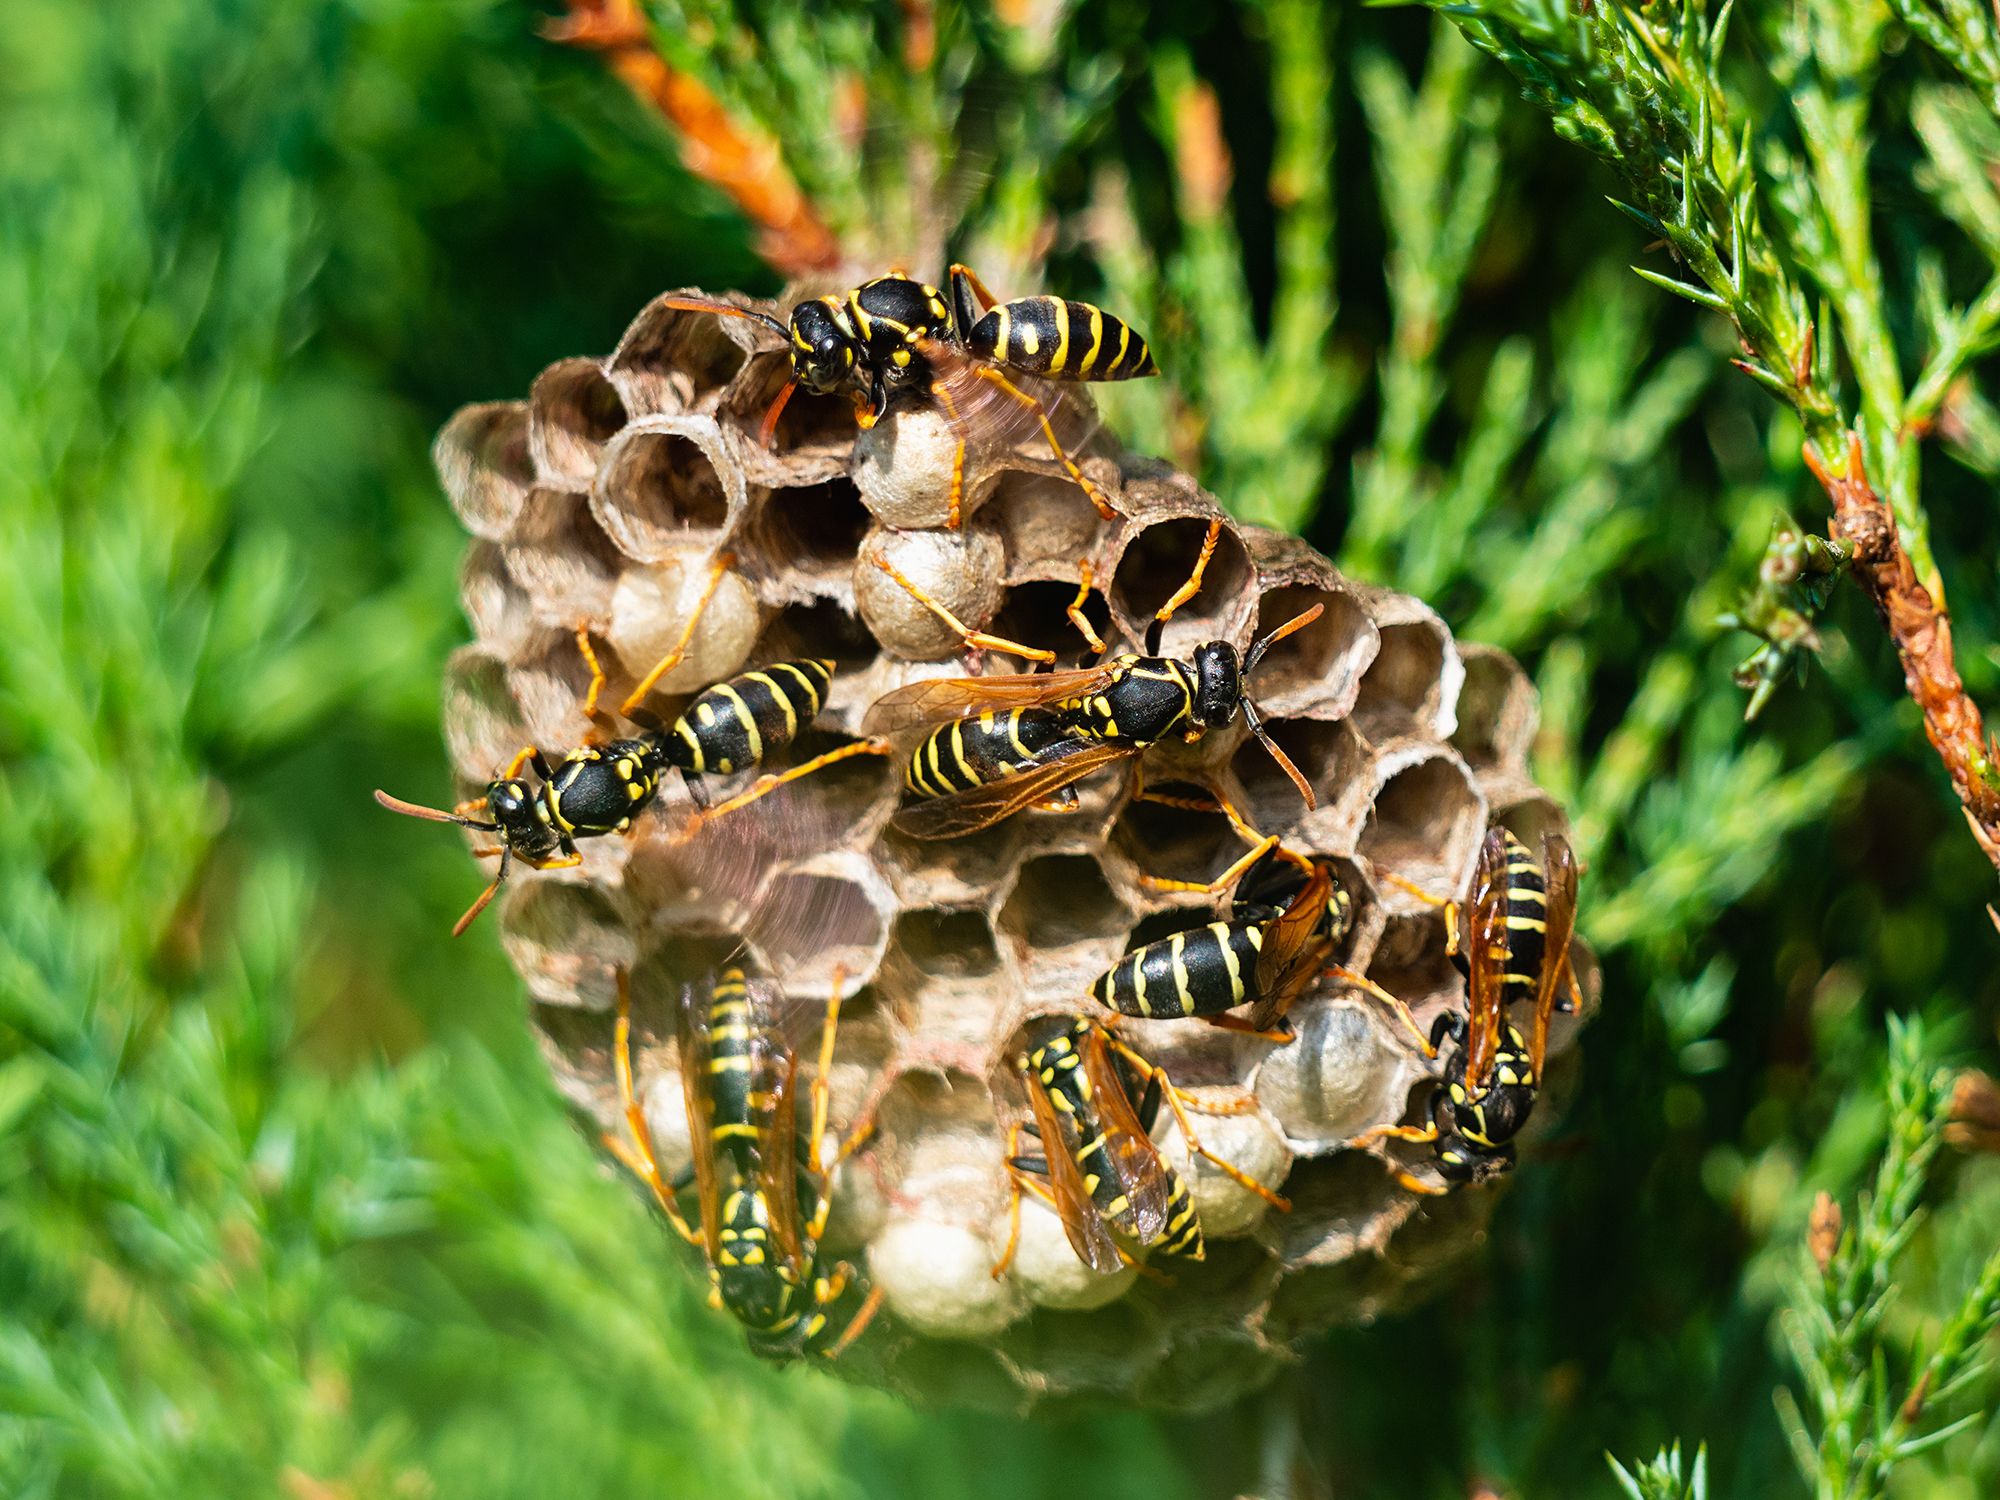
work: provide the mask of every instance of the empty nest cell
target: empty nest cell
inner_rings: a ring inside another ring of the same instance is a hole
[[[605,364],[606,375],[633,416],[690,410],[712,398],[742,368],[747,357],[747,340],[760,333],[747,321],[667,306],[676,293],[669,292],[654,300],[636,317]],[[726,299],[745,306],[755,305],[741,299]]]
[[[455,413],[433,444],[432,458],[447,495],[462,524],[474,535],[494,542],[506,539],[536,477],[529,443],[527,406],[520,402],[494,402],[468,406]]]
[[[536,472],[542,483],[580,489],[587,487],[595,474],[607,443],[624,426],[628,416],[622,400],[597,360],[568,358],[546,368],[533,384],[529,402],[529,445]]]
[[[1485,805],[1462,762],[1447,752],[1427,752],[1380,764],[1374,803],[1360,837],[1359,849],[1377,869],[1393,872],[1436,893],[1460,891],[1485,828]]]
[[[1360,683],[1353,714],[1362,731],[1378,744],[1403,735],[1437,733],[1441,720],[1448,721],[1452,704],[1446,700],[1450,646],[1442,626],[1427,619],[1380,626],[1380,648]]]
[[[871,521],[852,480],[840,475],[813,484],[758,491],[753,497],[753,520],[746,539],[746,551],[753,555],[761,571],[790,586],[785,592],[804,596],[851,597],[852,563]]]
[[[609,443],[592,492],[593,507],[605,532],[626,556],[641,562],[656,561],[691,544],[712,545],[723,537],[744,504],[744,479],[714,423],[705,418],[657,417],[633,423]]]
[[[1109,593],[1113,614],[1135,639],[1143,639],[1157,613],[1193,574],[1208,532],[1208,517],[1184,515],[1156,522],[1135,521],[1116,562]],[[1230,635],[1244,609],[1244,597],[1253,577],[1248,553],[1232,525],[1225,523],[1204,572],[1199,592],[1180,607],[1161,634],[1162,649],[1177,655],[1191,650],[1198,642]]]
[[[1317,606],[1323,611],[1318,618],[1268,647],[1247,690],[1271,716],[1338,718],[1353,709],[1365,674],[1376,659],[1382,642],[1374,625],[1353,595],[1342,590],[1293,585],[1266,590],[1259,602],[1255,634],[1260,639]]]

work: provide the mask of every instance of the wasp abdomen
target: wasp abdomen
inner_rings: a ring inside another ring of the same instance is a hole
[[[1264,933],[1262,922],[1218,921],[1153,942],[1130,952],[1094,983],[1092,996],[1109,1009],[1139,1018],[1177,1018],[1220,1014],[1248,1001]]]
[[[940,797],[982,786],[1033,765],[1045,751],[1073,735],[1062,714],[1040,707],[1019,707],[950,721],[931,731],[916,747],[905,767],[904,780],[909,790],[924,797]]]
[[[828,659],[804,659],[783,662],[742,674],[708,688],[691,701],[669,733],[666,753],[671,764],[691,773],[726,775],[759,764],[768,754],[789,744],[819,715],[835,665]]]
[[[1144,338],[1123,320],[1093,305],[1046,296],[1021,299],[993,307],[973,325],[966,337],[967,346],[976,356],[1054,380],[1111,381],[1155,375],[1158,370]]]

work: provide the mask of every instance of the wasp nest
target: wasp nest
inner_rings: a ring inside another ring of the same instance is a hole
[[[1217,1405],[1263,1382],[1302,1336],[1401,1306],[1480,1237],[1493,1195],[1477,1188],[1421,1200],[1396,1184],[1395,1166],[1426,1170],[1423,1147],[1352,1141],[1368,1127],[1420,1117],[1436,1068],[1378,1003],[1328,978],[1291,1011],[1298,1039],[1287,1047],[1191,1021],[1126,1023],[1124,1033],[1198,1103],[1251,1107],[1195,1119],[1204,1144],[1292,1200],[1281,1213],[1202,1160],[1190,1177],[1209,1247],[1204,1263],[1170,1262],[1171,1280],[1083,1267],[1053,1214],[1030,1197],[1013,1268],[991,1276],[1008,1229],[1007,1127],[1026,1113],[1013,1060],[1031,1016],[1093,1010],[1085,991],[1129,946],[1204,920],[1210,897],[1148,889],[1141,874],[1207,881],[1243,848],[1222,816],[1132,800],[1129,773],[1090,778],[1076,812],[1028,812],[967,840],[921,843],[892,830],[900,766],[859,755],[707,830],[740,822],[728,875],[694,870],[676,835],[688,808],[677,784],[630,836],[585,842],[580,868],[517,874],[500,903],[501,940],[531,992],[534,1022],[560,1089],[597,1130],[621,1130],[611,1053],[617,972],[632,971],[638,1090],[669,1174],[688,1159],[670,1006],[740,945],[796,999],[823,1002],[837,975],[847,997],[830,1081],[836,1126],[873,1109],[877,1134],[840,1169],[826,1248],[857,1264],[885,1295],[885,1313],[838,1365],[911,1394],[1026,1408],[1045,1395],[1100,1391],[1179,1408]],[[1108,521],[1031,435],[964,455],[964,525],[943,530],[956,441],[938,413],[914,403],[859,433],[848,401],[798,395],[765,445],[757,429],[787,370],[778,342],[755,325],[652,305],[607,359],[560,361],[537,379],[527,401],[467,407],[440,434],[436,461],[471,542],[461,592],[478,639],[449,663],[443,717],[455,771],[474,792],[524,743],[564,749],[587,738],[577,624],[591,625],[614,690],[629,687],[674,643],[726,558],[685,659],[649,700],[663,715],[716,678],[789,655],[832,657],[838,667],[826,713],[793,757],[857,737],[868,704],[906,681],[967,669],[959,639],[876,564],[886,559],[967,623],[1075,659],[1083,643],[1065,615],[1086,562],[1094,585],[1084,608],[1115,649],[1139,649],[1156,609],[1188,577],[1212,519],[1224,522],[1201,589],[1167,624],[1160,649],[1179,655],[1216,636],[1239,646],[1317,603],[1319,618],[1272,649],[1249,687],[1279,742],[1316,789],[1314,812],[1240,724],[1147,754],[1147,781],[1210,784],[1293,850],[1332,856],[1357,912],[1339,959],[1408,1001],[1422,1027],[1463,1000],[1439,912],[1376,878],[1382,871],[1460,897],[1491,822],[1532,838],[1564,820],[1523,769],[1536,704],[1519,668],[1500,651],[1466,646],[1419,600],[1349,581],[1299,539],[1235,523],[1186,475],[1084,433],[1080,464],[1117,514]],[[1167,1160],[1187,1172],[1189,1155],[1165,1111],[1156,1132]],[[1550,1052],[1558,1082],[1578,1017],[1559,1017]],[[1579,944],[1586,997],[1596,975]]]

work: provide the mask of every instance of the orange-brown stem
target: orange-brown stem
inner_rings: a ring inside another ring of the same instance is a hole
[[[792,277],[833,267],[841,261],[838,243],[784,164],[778,146],[764,131],[735,120],[713,93],[693,77],[674,68],[658,55],[637,0],[569,0],[568,13],[546,26],[550,40],[602,53],[612,71],[639,97],[663,116],[681,140],[683,159],[690,170],[722,189],[757,228],[757,249],[763,260]]]
[[[1829,533],[1852,548],[1851,572],[1881,612],[1902,664],[1908,692],[1923,714],[1926,733],[1951,778],[1974,835],[1990,861],[2000,868],[2000,755],[1986,735],[1981,712],[1967,692],[1955,664],[1949,617],[1944,607],[1921,582],[1898,533],[1891,511],[1868,481],[1860,436],[1849,432],[1843,473],[1832,472],[1813,443],[1804,445],[1804,460],[1829,495],[1834,511]]]

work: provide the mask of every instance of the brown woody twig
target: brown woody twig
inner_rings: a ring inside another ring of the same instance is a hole
[[[1832,536],[1852,547],[1851,572],[1879,608],[1902,663],[1908,693],[1922,711],[1926,733],[1951,777],[1976,840],[1995,866],[2000,868],[2000,776],[1994,768],[2000,753],[1986,735],[1980,710],[1971,699],[1956,668],[1948,614],[1917,576],[1888,507],[1868,482],[1861,438],[1850,430],[1843,473],[1831,472],[1813,443],[1804,445],[1804,460],[1833,502]]]
[[[569,0],[569,13],[547,25],[544,34],[554,41],[602,53],[613,72],[638,96],[657,110],[679,136],[687,168],[724,191],[757,229],[756,249],[766,262],[789,277],[832,268],[841,261],[838,243],[784,164],[777,144],[761,131],[735,121],[712,92],[692,77],[675,69],[658,55],[636,0]]]

